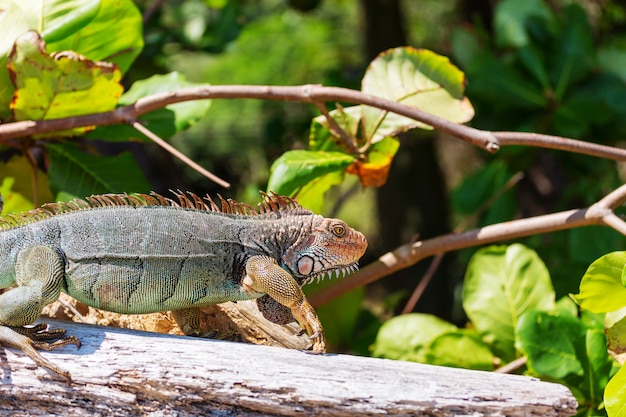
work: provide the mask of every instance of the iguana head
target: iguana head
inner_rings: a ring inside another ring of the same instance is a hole
[[[342,276],[349,272],[358,271],[358,261],[364,253],[367,247],[367,241],[363,234],[351,228],[344,222],[338,219],[331,219],[315,215],[311,223],[311,227],[302,234],[296,243],[285,249],[282,258],[283,264],[289,268],[293,276],[303,285],[309,283],[315,279],[319,280],[325,276]]]

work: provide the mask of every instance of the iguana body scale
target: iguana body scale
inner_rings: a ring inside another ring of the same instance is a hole
[[[71,337],[48,343],[48,339],[57,338],[61,333],[38,328],[29,330],[22,327],[35,321],[46,304],[55,301],[61,290],[89,306],[119,313],[146,313],[169,311],[186,323],[185,333],[194,334],[194,316],[198,308],[227,301],[261,298],[258,304],[265,316],[273,321],[283,323],[295,318],[313,339],[313,350],[325,350],[323,330],[315,312],[302,293],[300,286],[325,274],[352,271],[367,246],[365,238],[340,220],[324,218],[304,209],[288,198],[264,194],[258,209],[230,200],[220,200],[221,206],[209,198],[202,199],[194,195],[178,193],[176,201],[157,195],[103,195],[66,203],[48,204],[27,214],[0,217],[0,288],[17,285],[0,295],[0,344],[21,348],[39,364],[70,379],[69,374],[45,360],[32,348],[47,349],[79,342]]]

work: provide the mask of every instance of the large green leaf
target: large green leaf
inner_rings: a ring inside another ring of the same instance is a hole
[[[555,295],[548,272],[544,264],[534,251],[520,244],[516,244],[509,246],[493,246],[479,250],[472,258],[467,270],[463,291],[463,306],[473,324],[496,354],[506,361],[516,358],[515,339],[515,331],[518,321],[522,314],[532,309],[551,310],[555,305]]]
[[[580,344],[584,340],[586,329],[578,318],[569,315],[537,310],[532,310],[520,318],[518,326],[518,348],[528,357],[528,365],[535,375],[557,379],[562,379],[571,374],[582,377],[584,370],[583,365],[576,356],[576,343]]]
[[[612,362],[606,350],[606,340],[602,328],[588,327],[579,319],[568,314],[533,310],[522,316],[518,326],[518,347],[527,357],[529,370],[535,375],[563,381],[575,388],[586,400],[587,404],[599,404],[612,367]]]
[[[427,359],[428,347],[436,338],[448,332],[454,331],[458,330],[457,327],[450,323],[429,314],[412,313],[394,317],[383,324],[378,333],[373,349],[372,356],[400,360],[405,360],[426,363]]]
[[[42,34],[43,39],[49,42],[54,41],[62,37],[75,32],[94,18],[100,9],[100,0],[3,0],[0,10],[0,119],[9,116],[9,105],[13,93],[13,89],[6,66],[11,49],[16,39],[25,32],[29,30],[34,30]]]
[[[334,172],[342,172],[354,161],[354,157],[340,152],[309,151],[301,150],[293,150],[284,153],[272,164],[270,176],[267,187],[268,191],[272,191],[282,195],[292,195],[301,187],[320,176]]]
[[[408,47],[392,49],[382,53],[369,64],[362,82],[362,92],[395,101],[436,115],[458,123],[470,121],[474,114],[473,107],[463,95],[465,76],[459,69],[450,63],[448,58],[423,49],[418,50]],[[428,128],[430,127],[411,119],[368,106],[362,106],[362,116],[365,133],[365,137],[370,138],[375,142],[386,136],[393,136],[400,132],[416,127]]]
[[[206,115],[210,107],[211,100],[196,100],[169,105],[164,108],[157,109],[140,117],[139,121],[152,132],[163,138],[167,138],[190,127]],[[175,72],[162,75],[157,75],[135,82],[128,91],[123,94],[119,100],[119,105],[129,105],[146,96],[153,94],[172,91],[184,88],[204,86],[208,84],[191,83],[182,74]],[[89,137],[113,141],[126,141],[134,139],[144,139],[145,137],[130,125],[110,125],[100,127],[89,133]]]
[[[48,42],[49,50],[71,50],[86,56],[89,60],[111,62],[117,65],[124,74],[142,50],[143,46],[142,15],[131,0],[100,0],[100,7],[96,16],[79,30],[68,30],[63,32],[63,37],[56,35],[54,42]]]
[[[490,371],[494,369],[495,358],[488,346],[482,340],[479,334],[474,331],[463,329],[447,332],[435,338],[430,344],[426,353],[426,362],[430,364],[471,369]]]
[[[72,143],[67,142],[60,144],[50,144],[46,146],[50,157],[49,178],[50,186],[54,193],[64,192],[75,196],[82,197],[94,194],[129,192],[150,192],[150,186],[131,154],[126,152],[116,156],[95,156],[82,151]]]
[[[604,400],[606,409],[610,417],[626,417],[626,366],[622,366],[620,370],[611,378],[606,387],[604,393]]]
[[[297,199],[298,203],[316,213],[322,213],[324,205],[324,195],[331,187],[342,183],[344,179],[344,172],[340,171],[337,171],[319,176],[314,179],[307,184],[301,187],[297,194]]]
[[[30,120],[53,119],[93,112],[107,111],[114,108],[123,90],[120,83],[121,75],[116,66],[106,63],[96,63],[70,53],[48,55],[45,50],[45,45],[37,32],[29,31],[18,38],[9,60],[9,68],[16,88],[13,99],[12,108],[16,120]],[[75,134],[84,131],[84,127],[70,132]],[[61,132],[54,132],[56,137]]]
[[[626,252],[620,251],[610,253],[598,259],[591,264],[585,273],[581,281],[579,294],[573,296],[574,300],[584,309],[598,313],[614,311],[626,306],[626,289],[622,283],[622,276],[626,262]]]

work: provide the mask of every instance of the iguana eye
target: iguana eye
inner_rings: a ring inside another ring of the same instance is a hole
[[[332,231],[337,237],[341,237],[346,234],[346,229],[344,225],[338,224],[336,224],[332,226]]]

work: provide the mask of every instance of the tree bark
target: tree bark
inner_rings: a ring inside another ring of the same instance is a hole
[[[526,377],[432,366],[413,363],[343,355],[313,355],[297,350],[152,333],[50,320],[54,327],[62,327],[82,339],[83,345],[79,351],[70,346],[51,352],[43,352],[44,356],[72,373],[73,381],[70,388],[55,374],[36,366],[25,354],[13,349],[0,350],[0,416],[51,415],[155,415],[164,416],[197,415],[279,416],[290,415],[345,416],[364,415],[461,416],[499,415],[516,416],[569,416],[575,414],[576,402],[566,387]]]

